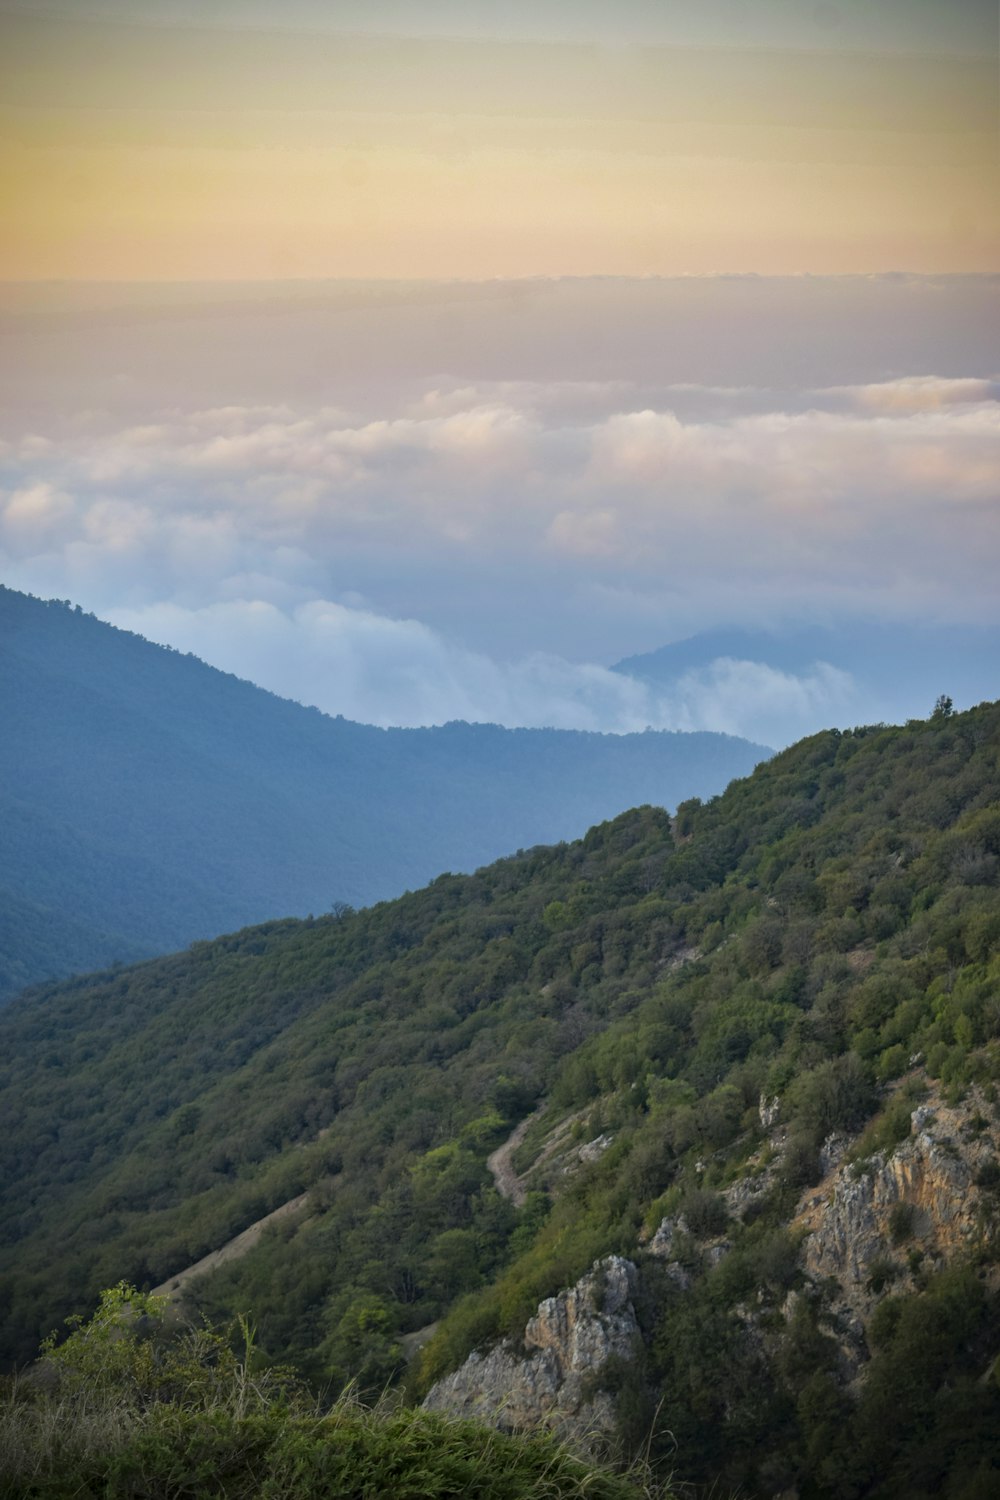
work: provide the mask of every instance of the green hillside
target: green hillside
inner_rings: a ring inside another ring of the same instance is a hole
[[[580,835],[590,824],[644,801],[672,806],[684,796],[713,794],[771,752],[725,735],[652,733],[619,736],[456,723],[433,729],[379,729],[325,716],[86,615],[59,600],[46,602],[0,587],[0,1000],[31,982],[136,959],[277,916],[326,911],[336,902],[363,905],[418,887],[445,870],[470,870],[513,849]]]
[[[8,1360],[30,1358],[41,1334],[123,1277],[145,1286],[162,1283],[269,1212],[306,1194],[246,1255],[189,1284],[189,1301],[216,1319],[251,1309],[267,1356],[292,1363],[321,1388],[376,1391],[401,1378],[411,1398],[501,1334],[519,1334],[539,1299],[570,1284],[607,1251],[640,1259],[644,1274],[643,1359],[615,1383],[623,1439],[693,1482],[818,1497],[990,1495],[1000,1459],[1000,1389],[989,1371],[1000,1350],[994,1186],[982,1169],[983,1233],[944,1265],[906,1261],[906,1226],[873,1294],[891,1290],[867,1332],[868,1377],[860,1388],[844,1377],[824,1295],[805,1281],[791,1218],[831,1132],[850,1133],[861,1160],[904,1139],[923,1090],[969,1106],[969,1130],[993,1138],[1000,1071],[1000,704],[905,725],[823,733],[793,746],[709,802],[628,812],[573,843],[528,852],[360,913],[267,924],[134,968],[45,989],[0,1016],[0,1249]],[[495,1190],[486,1157],[531,1111],[539,1110],[513,1163],[535,1188],[519,1208]],[[529,1175],[541,1141],[563,1125],[568,1140],[609,1144],[558,1181]],[[644,1258],[643,1245],[667,1214],[683,1215],[682,1285]],[[751,1171],[771,1173],[751,1216],[732,1217],[724,1193]],[[785,1140],[773,1166],[759,1101],[779,1096]],[[439,1327],[406,1370],[410,1333]],[[724,1230],[727,1256],[715,1263],[703,1246]]]

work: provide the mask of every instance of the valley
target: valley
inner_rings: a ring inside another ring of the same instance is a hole
[[[382,729],[321,714],[86,615],[63,601],[44,601],[0,587],[0,1002],[31,983],[148,957],[258,921],[365,906],[420,887],[443,871],[469,871],[515,849],[580,836],[590,825],[638,804],[712,795],[772,752],[725,734],[654,732],[618,735],[556,730],[508,730],[494,724],[452,723],[430,729]]]

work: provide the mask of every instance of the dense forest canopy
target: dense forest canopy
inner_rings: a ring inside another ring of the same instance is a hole
[[[773,1191],[751,1223],[733,1227],[734,1252],[686,1298],[666,1286],[648,1310],[646,1385],[621,1388],[624,1427],[636,1436],[648,1416],[643,1391],[661,1391],[685,1475],[756,1484],[764,1452],[802,1487],[822,1441],[841,1455],[801,1492],[821,1496],[907,1493],[871,1487],[886,1444],[907,1452],[908,1431],[878,1422],[872,1400],[899,1404],[898,1381],[913,1340],[932,1339],[924,1370],[932,1465],[940,1462],[939,1388],[969,1392],[976,1469],[997,1395],[975,1381],[1000,1346],[995,1294],[967,1268],[924,1288],[916,1322],[904,1304],[885,1333],[860,1407],[835,1383],[819,1310],[803,1305],[781,1363],[762,1371],[741,1340],[737,1311],[753,1288],[776,1308],[798,1282],[788,1217],[830,1131],[870,1129],[868,1150],[896,1139],[924,1079],[956,1098],[973,1085],[994,1102],[1000,1067],[1000,704],[955,715],[944,699],[928,721],[819,734],[792,747],[710,801],[630,811],[573,843],[533,850],[365,911],[255,927],[137,967],[43,989],[7,1008],[1,1020],[3,1292],[10,1310],[5,1358],[28,1359],[43,1332],[123,1276],[148,1287],[165,1281],[272,1209],[307,1195],[250,1253],[190,1285],[194,1303],[214,1318],[252,1309],[264,1350],[325,1387],[376,1390],[405,1373],[407,1336],[444,1319],[405,1377],[414,1396],[478,1345],[519,1329],[539,1298],[572,1282],[603,1252],[631,1253],[678,1204],[692,1231],[718,1229],[719,1193],[761,1145],[760,1097],[780,1096],[790,1141]],[[524,1162],[553,1122],[567,1120],[580,1141],[609,1136],[611,1147],[558,1186],[542,1182],[519,1208],[496,1192],[485,1158],[534,1109]],[[804,1408],[796,1395],[806,1365],[813,1395]]]

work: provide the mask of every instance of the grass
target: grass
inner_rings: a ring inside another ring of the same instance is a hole
[[[236,1329],[243,1343],[239,1352],[225,1336],[202,1329],[168,1336],[161,1302],[123,1285],[106,1294],[90,1324],[76,1324],[66,1341],[46,1340],[38,1366],[0,1386],[0,1495],[27,1500],[368,1500],[581,1500],[630,1500],[659,1493],[638,1469],[622,1475],[575,1456],[546,1433],[511,1434],[417,1409],[367,1407],[348,1394],[323,1412],[285,1371],[255,1368],[252,1331],[245,1322]]]
[[[583,1500],[634,1500],[649,1489],[629,1477],[605,1471],[571,1455],[546,1435],[510,1435],[412,1408],[386,1415],[343,1397],[325,1416],[294,1415],[276,1408],[239,1417],[222,1406],[196,1411],[176,1403],[156,1403],[144,1411],[60,1401],[6,1402],[0,1420],[0,1492],[30,1500],[141,1500],[179,1500],[185,1497],[223,1497],[227,1500],[331,1500],[335,1497],[435,1500],[466,1496],[482,1500]]]

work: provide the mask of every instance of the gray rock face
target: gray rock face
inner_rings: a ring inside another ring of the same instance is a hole
[[[978,1188],[977,1180],[1000,1152],[1000,1120],[989,1102],[973,1087],[959,1106],[948,1106],[933,1084],[927,1101],[912,1112],[909,1138],[855,1166],[844,1159],[852,1141],[842,1134],[828,1137],[820,1154],[825,1179],[802,1196],[790,1228],[802,1232],[802,1265],[809,1279],[829,1291],[827,1323],[841,1349],[843,1379],[861,1378],[868,1358],[867,1324],[882,1295],[916,1289],[915,1271],[957,1260],[975,1246],[979,1235],[1000,1232],[1000,1213],[993,1195]],[[634,1308],[640,1273],[632,1262],[613,1255],[602,1260],[572,1288],[542,1302],[525,1329],[521,1345],[509,1340],[487,1353],[473,1353],[459,1370],[435,1384],[424,1403],[427,1408],[473,1417],[505,1430],[545,1425],[581,1452],[615,1444],[615,1415],[612,1397],[601,1385],[610,1360],[633,1358],[640,1334]],[[699,1241],[692,1257],[690,1232],[682,1214],[664,1218],[644,1248],[683,1292],[720,1261],[732,1247],[727,1237]],[[730,1218],[739,1222],[775,1186],[787,1144],[785,1129],[776,1124],[760,1151],[748,1160],[746,1173],[719,1192]],[[774,1343],[773,1315],[758,1295],[737,1312],[760,1359],[769,1359]],[[780,1309],[785,1322],[793,1316],[799,1292],[791,1292]]]
[[[612,1142],[613,1137],[609,1134],[603,1133],[593,1140],[580,1146],[577,1153],[579,1161],[583,1163],[591,1163],[597,1161],[604,1153]]]
[[[648,1250],[651,1255],[670,1262],[674,1256],[675,1239],[679,1235],[687,1237],[690,1233],[685,1217],[679,1214],[674,1217],[664,1217],[648,1246]]]
[[[664,1268],[667,1275],[682,1291],[688,1290],[692,1283],[692,1276],[677,1257],[678,1249],[676,1242],[678,1238],[689,1239],[690,1231],[682,1214],[675,1217],[665,1217],[647,1246],[648,1254],[665,1262]]]
[[[857,1372],[867,1355],[863,1330],[875,1306],[885,1292],[913,1290],[912,1255],[931,1266],[949,1263],[971,1248],[984,1230],[986,1204],[974,1181],[981,1168],[996,1157],[1000,1130],[982,1114],[980,1128],[973,1129],[970,1122],[977,1112],[974,1098],[959,1108],[950,1108],[937,1099],[912,1111],[910,1136],[890,1152],[878,1152],[862,1165],[841,1163],[842,1148],[835,1154],[826,1180],[802,1196],[794,1223],[808,1232],[803,1247],[803,1267],[812,1278],[835,1286],[833,1305],[844,1336],[842,1347],[850,1371]]]
[[[579,1450],[593,1449],[613,1436],[615,1424],[611,1397],[599,1389],[601,1372],[611,1358],[632,1358],[639,1331],[633,1304],[638,1279],[635,1264],[616,1255],[600,1260],[574,1287],[542,1302],[525,1328],[523,1352],[508,1340],[486,1354],[473,1353],[459,1369],[435,1384],[423,1402],[425,1408],[477,1419],[506,1430],[545,1425]]]
[[[897,1205],[908,1206],[909,1227],[904,1220],[896,1239],[912,1243],[936,1258],[949,1259],[972,1241],[979,1229],[979,1194],[973,1183],[978,1162],[992,1154],[993,1143],[987,1139],[965,1140],[960,1136],[956,1111],[921,1106],[911,1116],[912,1135],[890,1154],[878,1152],[862,1167],[837,1167],[828,1190],[806,1197],[804,1223],[813,1211],[813,1228],[805,1247],[805,1268],[816,1277],[834,1276],[846,1289],[864,1287],[876,1260],[899,1253],[899,1245],[894,1245],[890,1220]]]
[[[769,1130],[777,1123],[780,1113],[780,1098],[776,1096],[768,1096],[762,1092],[759,1097],[758,1112],[761,1125],[764,1129]]]

